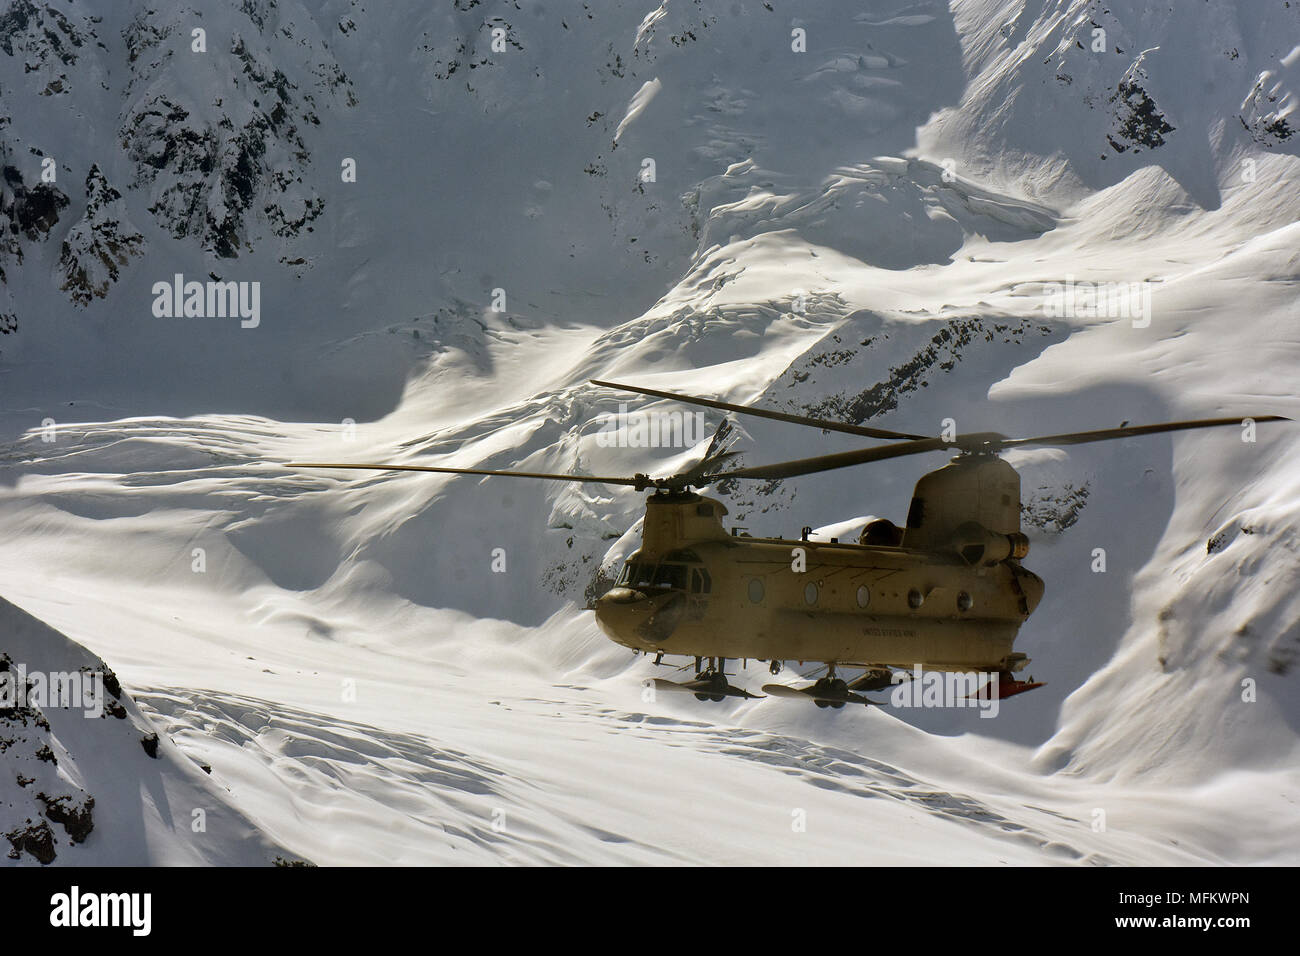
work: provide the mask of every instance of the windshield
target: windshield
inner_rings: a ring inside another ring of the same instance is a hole
[[[633,588],[650,587],[653,578],[654,564],[637,561],[629,561],[625,565],[617,583],[621,586]]]
[[[685,590],[687,586],[687,567],[681,564],[664,563],[657,566],[653,562],[637,561],[629,561],[624,566],[617,583],[620,586],[632,588],[653,588]]]
[[[665,563],[660,565],[653,578],[653,586],[663,588],[682,590],[686,590],[686,569],[684,565]]]

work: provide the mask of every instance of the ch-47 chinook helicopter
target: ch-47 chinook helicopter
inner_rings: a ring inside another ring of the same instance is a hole
[[[725,670],[727,660],[750,659],[769,662],[772,675],[787,661],[821,662],[827,674],[808,686],[763,685],[767,695],[811,699],[820,707],[881,703],[857,694],[891,686],[891,667],[998,674],[981,693],[1005,698],[1043,685],[1014,677],[1030,660],[1012,648],[1018,631],[1043,598],[1044,581],[1021,565],[1030,545],[1020,528],[1020,475],[998,452],[1024,446],[1063,446],[1183,430],[1288,419],[1272,415],[1191,420],[1021,438],[986,432],[961,435],[949,440],[814,418],[658,390],[593,380],[594,385],[736,413],[891,442],[887,444],[773,464],[727,469],[726,420],[701,460],[685,471],[662,478],[596,476],[373,463],[295,463],[289,467],[427,472],[585,482],[648,490],[641,546],[628,558],[614,587],[595,601],[599,627],[612,641],[640,652],[695,658],[695,680],[654,682],[660,689],[688,691],[701,700],[759,697],[729,683]],[[868,523],[856,542],[800,539],[760,538],[726,530],[724,503],[693,491],[725,479],[785,479],[904,456],[957,451],[951,461],[917,481],[904,528],[882,518]],[[865,670],[849,683],[837,675],[840,669]]]

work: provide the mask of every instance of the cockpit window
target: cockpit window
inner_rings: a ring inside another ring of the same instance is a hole
[[[633,561],[625,563],[615,586],[641,589],[648,588],[656,588],[686,590],[688,585],[688,568],[684,565],[665,562],[656,566],[653,562]],[[707,594],[709,585],[706,572],[704,579],[704,590]],[[697,571],[696,583],[699,580]]]
[[[685,590],[687,585],[686,567],[684,565],[665,563],[660,565],[654,576],[652,586],[680,590]]]
[[[624,566],[617,582],[617,586],[636,588],[651,587],[654,579],[655,564],[651,563],[635,561],[628,561]]]

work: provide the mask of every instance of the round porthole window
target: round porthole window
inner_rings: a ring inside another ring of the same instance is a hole
[[[818,596],[818,588],[817,584],[813,582],[809,582],[805,587],[804,592],[804,599],[806,604],[813,605],[817,602]]]
[[[866,608],[870,602],[870,589],[865,586],[861,586],[857,589],[856,596],[857,603],[860,608]]]
[[[973,599],[968,592],[962,591],[957,596],[956,602],[959,610],[963,612],[969,611],[973,606]]]
[[[752,603],[757,604],[763,600],[764,594],[764,587],[762,581],[757,578],[752,578],[748,585],[748,596]]]
[[[909,606],[913,609],[918,609],[924,604],[924,595],[917,589],[913,588],[908,593],[907,599]]]

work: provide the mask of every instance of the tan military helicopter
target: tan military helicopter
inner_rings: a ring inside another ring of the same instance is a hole
[[[1021,565],[1030,545],[1020,528],[1020,475],[997,453],[1024,445],[1062,446],[1190,429],[1289,419],[1271,415],[1182,421],[1023,438],[983,432],[938,439],[657,390],[594,380],[591,384],[736,413],[892,442],[884,445],[761,466],[726,469],[722,464],[737,453],[724,450],[729,424],[725,419],[701,461],[686,471],[664,478],[592,476],[376,463],[294,463],[288,467],[412,471],[585,482],[649,489],[640,547],[628,558],[614,587],[595,601],[596,621],[610,640],[637,651],[694,658],[696,677],[686,682],[655,681],[659,689],[688,691],[701,700],[758,697],[728,682],[726,661],[760,659],[776,674],[787,661],[823,663],[827,674],[809,686],[763,685],[767,695],[812,699],[820,707],[881,703],[857,694],[891,686],[894,667],[999,674],[998,683],[979,692],[1005,698],[1042,685],[1014,678],[1030,661],[1013,647],[1018,631],[1043,597],[1044,581]],[[753,537],[723,526],[724,504],[692,491],[725,479],[784,479],[908,455],[957,451],[955,458],[917,481],[904,529],[885,519],[868,523],[857,541],[813,541],[806,527],[800,540]],[[837,675],[841,669],[865,670],[849,683]]]

